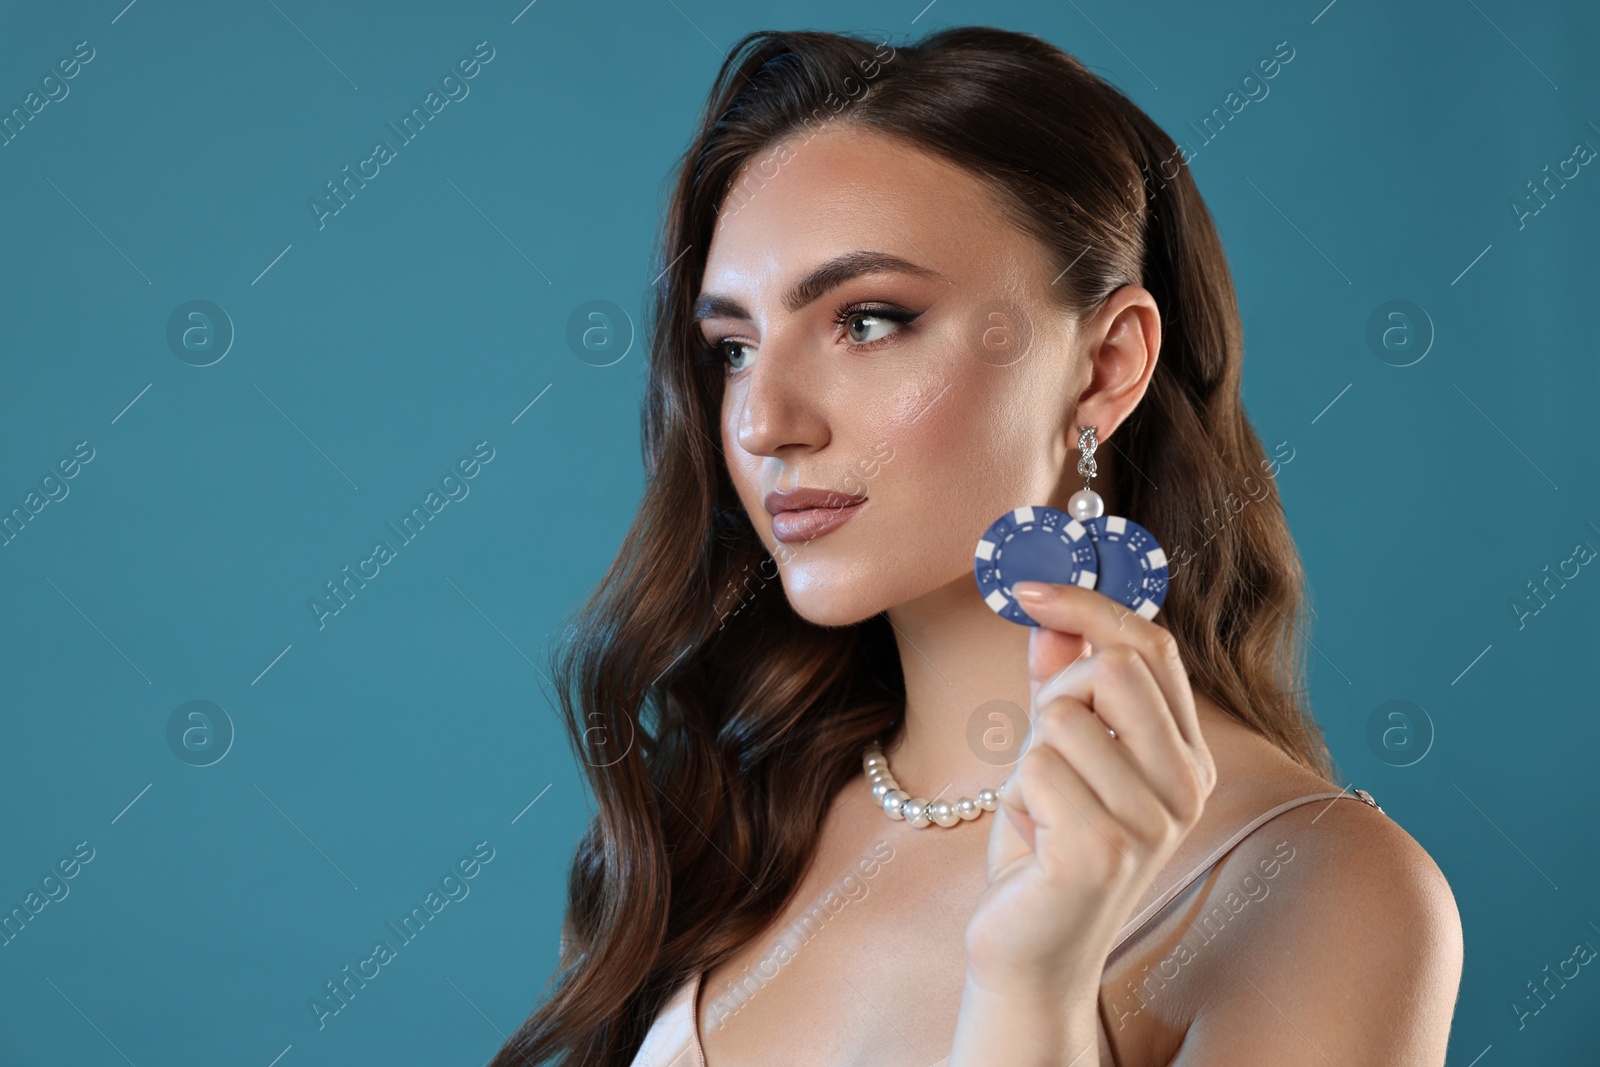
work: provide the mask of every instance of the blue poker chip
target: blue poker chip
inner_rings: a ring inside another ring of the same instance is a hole
[[[1020,608],[1010,590],[1014,582],[1028,580],[1095,588],[1099,569],[1095,545],[1085,524],[1052,507],[1021,507],[1001,516],[987,529],[975,551],[975,577],[986,604],[1000,616],[1015,623],[1036,627],[1040,624]]]
[[[1164,601],[1168,586],[1167,558],[1161,546],[1147,529],[1122,516],[1103,515],[1084,523],[1095,546],[1100,568],[1096,589],[1147,619],[1153,618]]]

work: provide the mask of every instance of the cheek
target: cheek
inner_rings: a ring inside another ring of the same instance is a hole
[[[721,446],[726,469],[736,493],[760,539],[770,552],[773,547],[761,492],[761,469],[763,457],[751,455],[740,447],[725,414],[721,429]]]
[[[749,455],[739,448],[737,444],[724,435],[722,449],[728,474],[741,500],[748,505],[752,501],[758,482],[758,458]]]
[[[1048,414],[1038,403],[1018,394],[1009,380],[995,380],[996,372],[969,375],[955,381],[921,417],[887,418],[882,436],[896,443],[896,456],[906,458],[900,474],[933,506],[999,505],[999,511],[1025,503],[1041,503],[1053,485]]]
[[[1052,444],[1052,428],[1060,422],[1048,405],[1017,392],[1018,379],[999,379],[991,368],[950,383],[950,388],[918,418],[915,407],[903,414],[891,409],[881,417],[880,436],[894,445],[893,457],[870,489],[886,506],[879,515],[904,549],[903,561],[914,569],[930,567],[941,572],[970,566],[975,543],[994,520],[1018,506],[1047,504],[1054,496],[1061,473],[1061,455]]]

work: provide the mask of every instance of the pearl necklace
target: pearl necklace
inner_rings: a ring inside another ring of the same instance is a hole
[[[880,803],[888,818],[907,821],[912,827],[921,828],[934,824],[946,828],[977,818],[982,812],[997,810],[1000,789],[980,789],[976,797],[964,796],[955,801],[914,798],[901,788],[890,773],[887,759],[878,742],[872,742],[865,749],[863,766],[870,783],[873,799]]]

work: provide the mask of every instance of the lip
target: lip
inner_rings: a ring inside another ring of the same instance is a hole
[[[786,511],[817,508],[836,509],[858,504],[866,499],[865,494],[850,494],[835,490],[805,487],[790,490],[773,490],[766,495],[763,501],[765,509],[773,516]]]
[[[795,490],[774,490],[765,497],[763,503],[772,518],[773,535],[777,540],[787,543],[810,541],[836,529],[854,516],[866,499],[865,494],[847,494],[838,491],[803,487]]]

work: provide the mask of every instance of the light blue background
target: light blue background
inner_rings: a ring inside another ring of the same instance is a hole
[[[481,1064],[521,1020],[553,967],[567,861],[592,808],[547,700],[545,643],[618,551],[642,486],[637,433],[642,351],[600,368],[568,348],[568,318],[586,300],[612,300],[639,324],[665,185],[725,48],[756,27],[847,29],[906,41],[942,24],[989,23],[1036,33],[1082,57],[1180,139],[1282,40],[1296,56],[1191,164],[1229,252],[1247,332],[1246,401],[1264,442],[1295,449],[1278,479],[1314,594],[1312,700],[1344,771],[1431,851],[1454,887],[1466,928],[1466,965],[1450,1064],[1574,1063],[1594,1057],[1600,978],[1588,967],[1520,1031],[1510,1002],[1584,940],[1600,947],[1594,674],[1600,577],[1589,565],[1520,629],[1510,604],[1582,542],[1600,549],[1594,436],[1600,164],[1590,164],[1520,229],[1509,203],[1581,141],[1600,149],[1593,6],[1480,0],[1443,4],[983,4],[615,2],[312,4],[299,0],[214,4],[111,0],[0,12],[0,109],[10,110],[82,39],[96,55],[0,154],[6,217],[0,311],[0,509],[10,510],[82,439],[95,456],[0,554],[3,653],[0,910],[10,910],[82,839],[96,855],[0,954],[0,1064]],[[307,1004],[481,840],[495,850],[469,887],[320,1032]],[[306,604],[484,439],[495,459],[320,631]],[[494,60],[322,230],[307,203],[485,39]],[[193,298],[220,304],[238,333],[225,359],[201,369],[179,360],[165,342],[168,316]],[[197,769],[167,747],[168,717],[193,698],[220,704],[237,732],[224,759]],[[1365,341],[1369,316],[1394,298],[1424,307],[1437,337],[1420,363],[1391,367]],[[1373,709],[1396,698],[1425,708],[1436,736],[1421,762],[1394,768],[1366,740]]]

